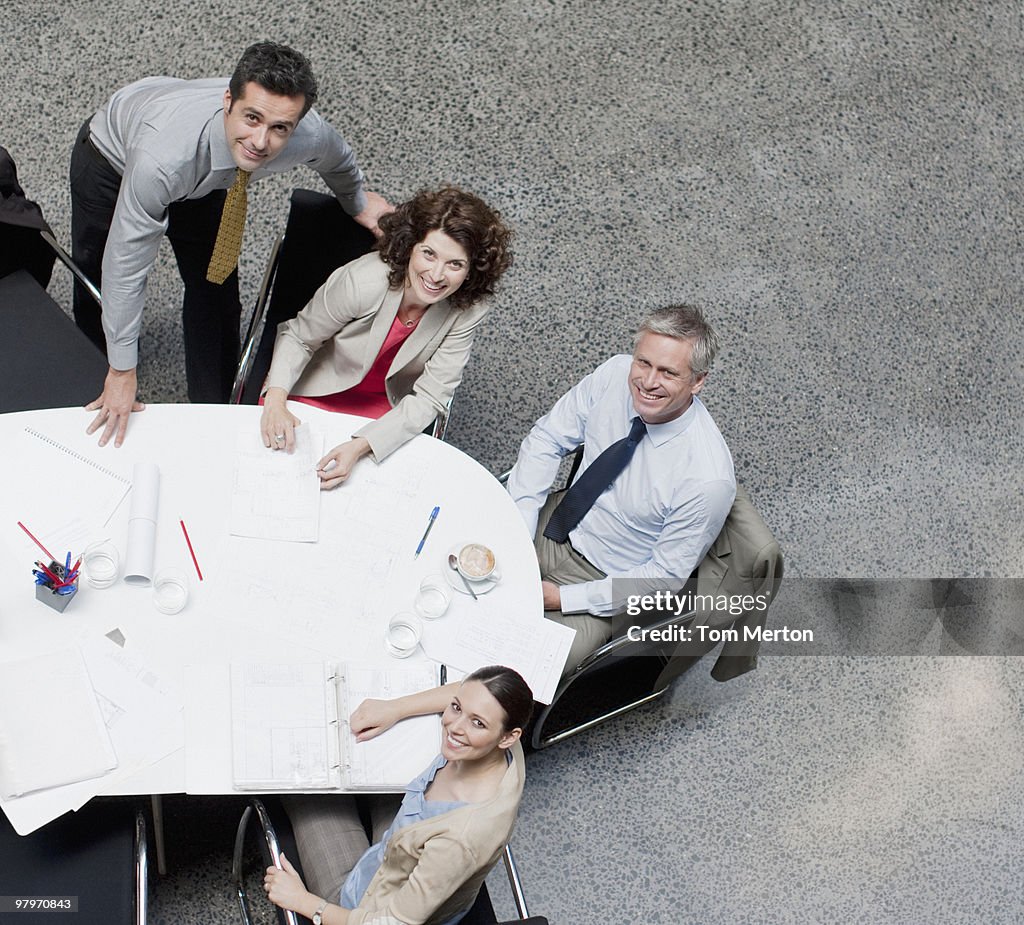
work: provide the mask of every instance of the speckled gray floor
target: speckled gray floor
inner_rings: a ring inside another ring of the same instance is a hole
[[[457,181],[498,205],[517,229],[517,257],[458,396],[450,440],[496,471],[508,465],[525,430],[562,390],[612,352],[625,349],[638,316],[667,301],[699,300],[718,324],[726,347],[704,396],[733,449],[738,473],[785,547],[792,588],[774,607],[773,624],[801,614],[799,579],[842,578],[879,582],[954,576],[1020,578],[1024,569],[1022,358],[1023,21],[1020,3],[769,0],[750,2],[499,0],[298,4],[5,0],[6,21],[19,23],[0,64],[0,138],[19,162],[23,184],[68,239],[67,156],[79,123],[117,86],[145,74],[225,74],[247,41],[267,37],[290,42],[308,53],[321,75],[324,113],[352,142],[375,188],[397,200],[425,185]],[[1018,922],[1024,917],[1020,880],[1024,865],[1024,662],[1011,657],[776,657],[751,676],[718,686],[702,667],[679,682],[666,702],[533,758],[517,844],[531,900],[555,922],[640,921],[673,923]],[[155,885],[152,922],[232,922],[227,882],[228,827],[222,852],[190,849],[219,816],[181,801],[168,820],[174,873]],[[151,401],[182,398],[177,276],[166,246],[149,287],[141,388]],[[252,293],[291,186],[320,183],[298,172],[255,188],[242,271]],[[66,305],[68,287],[59,279],[50,289]]]

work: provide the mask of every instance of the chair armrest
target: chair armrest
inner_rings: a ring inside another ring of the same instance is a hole
[[[229,399],[229,404],[240,404],[258,352],[266,321],[270,293],[278,265],[280,252],[284,241],[284,234],[279,234],[275,240],[263,276],[247,329]]]
[[[100,292],[64,249],[48,231],[40,230],[39,234],[76,278],[102,309],[102,300]]]
[[[455,396],[453,394],[446,403],[445,410],[437,415],[433,423],[429,429],[429,435],[438,440],[444,442]]]
[[[517,866],[509,844],[505,844],[502,856],[503,861],[517,911],[520,920],[528,919],[529,914]]]
[[[565,454],[563,458],[563,464],[565,459],[571,460],[566,476],[563,487],[565,487],[571,484],[582,462],[584,446],[582,444]],[[513,469],[510,468],[496,477],[500,484],[506,484]],[[555,490],[554,485],[551,490]]]
[[[235,883],[236,895],[244,925],[252,925],[248,896],[245,885],[244,856],[244,842],[250,818],[254,815],[260,827],[265,848],[274,865],[280,867],[280,849],[276,832],[264,805],[259,799],[253,799],[243,812],[236,834],[232,866],[232,877]],[[280,920],[290,925],[298,925],[298,921],[294,912],[275,907]]]
[[[624,634],[613,638],[590,654],[577,666],[576,672],[582,672],[597,662],[611,655],[628,646],[636,646],[645,644],[637,640],[631,640],[628,635]],[[643,626],[644,631],[654,631],[663,630],[673,625],[687,626],[693,622],[697,615],[696,609],[683,614],[670,614],[662,619]]]
[[[146,830],[145,816],[141,810],[136,810],[134,843],[135,847],[135,919],[136,925],[146,925],[148,913],[148,846]]]

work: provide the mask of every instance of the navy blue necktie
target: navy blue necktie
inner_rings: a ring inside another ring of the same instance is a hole
[[[638,416],[633,419],[629,435],[606,448],[582,474],[568,490],[554,511],[544,531],[544,536],[558,543],[564,543],[569,535],[590,509],[596,500],[614,481],[628,464],[646,430],[645,422]]]

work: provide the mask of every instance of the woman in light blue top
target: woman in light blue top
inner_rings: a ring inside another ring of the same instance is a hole
[[[408,787],[398,813],[379,841],[370,847],[353,796],[293,796],[286,801],[309,890],[286,858],[282,858],[283,869],[267,868],[264,886],[272,902],[311,918],[315,925],[360,925],[377,922],[398,925],[455,925],[469,909],[488,871],[499,858],[513,827],[525,778],[523,754],[519,739],[532,711],[532,692],[520,676],[511,669],[493,666],[470,674],[464,681],[390,701],[366,700],[352,715],[351,724],[358,741],[374,737],[405,717],[443,711],[440,755]]]

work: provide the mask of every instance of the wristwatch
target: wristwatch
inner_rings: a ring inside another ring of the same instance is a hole
[[[313,925],[322,925],[322,914],[327,906],[328,904],[328,900],[324,899],[313,915],[312,920]]]

